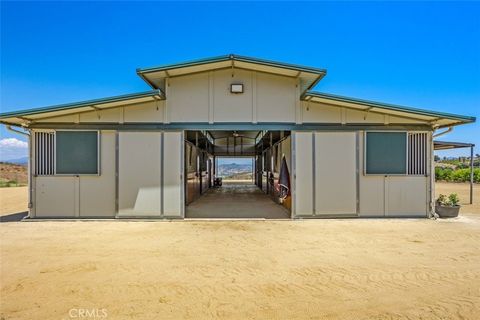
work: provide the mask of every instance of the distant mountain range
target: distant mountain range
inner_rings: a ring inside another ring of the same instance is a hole
[[[228,177],[244,173],[251,173],[252,171],[252,165],[250,164],[240,164],[232,163],[230,164],[219,164],[217,170],[217,172],[218,176],[223,177]]]
[[[0,162],[15,164],[20,165],[25,165],[25,167],[28,163],[28,157],[21,157],[23,158],[12,159],[4,160],[0,160]]]

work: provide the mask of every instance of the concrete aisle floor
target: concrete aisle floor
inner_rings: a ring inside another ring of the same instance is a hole
[[[277,219],[287,219],[291,217],[289,211],[282,206],[275,203],[269,196],[264,194],[258,187],[253,184],[234,184],[224,183],[222,187],[216,188],[212,188],[198,199],[186,207],[186,218],[254,218]]]

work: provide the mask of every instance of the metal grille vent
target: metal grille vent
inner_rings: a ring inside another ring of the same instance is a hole
[[[426,175],[427,161],[427,133],[408,133],[408,175]]]
[[[48,132],[34,132],[34,157],[35,161],[34,174],[37,175],[53,175],[55,168],[55,134]]]

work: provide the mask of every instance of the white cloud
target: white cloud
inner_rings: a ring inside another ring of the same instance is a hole
[[[0,140],[0,148],[6,147],[9,148],[22,148],[27,149],[28,147],[28,143],[15,138],[6,138]]]
[[[17,159],[20,158],[28,156],[28,143],[24,141],[14,138],[5,138],[0,140],[0,159],[3,160]]]

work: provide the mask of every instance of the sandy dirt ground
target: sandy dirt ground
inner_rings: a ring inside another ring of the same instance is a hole
[[[120,221],[52,221],[0,223],[1,268],[0,281],[0,319],[77,319],[80,311],[97,312],[81,319],[397,319],[480,319],[480,215],[464,213],[460,218],[446,220],[408,219],[343,219],[280,221],[180,221],[176,222]]]
[[[27,211],[28,209],[28,187],[11,187],[7,188],[0,188],[0,216]]]

